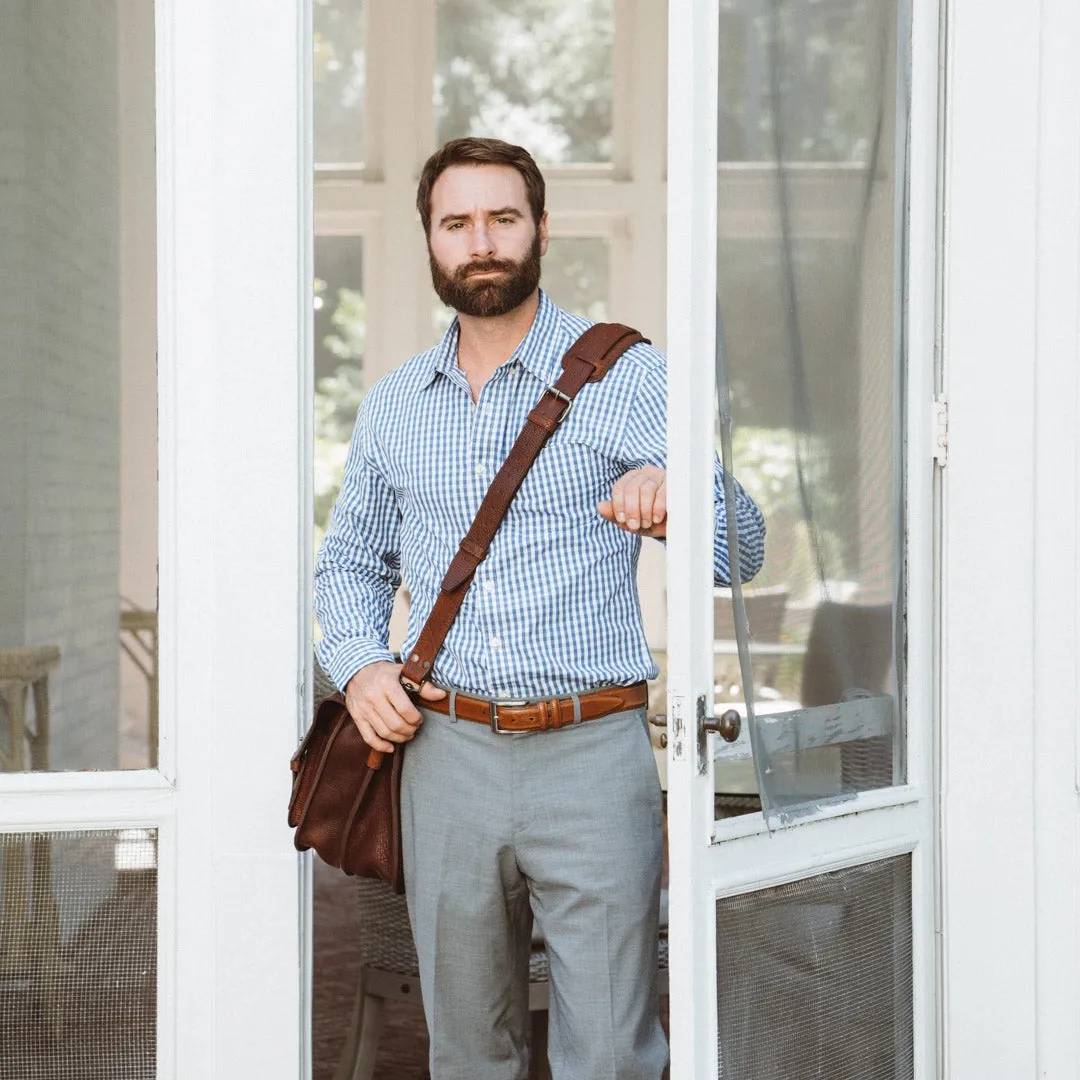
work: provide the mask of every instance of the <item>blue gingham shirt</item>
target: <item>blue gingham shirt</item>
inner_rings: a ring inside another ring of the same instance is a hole
[[[645,639],[635,579],[641,539],[604,520],[596,510],[621,474],[648,464],[666,466],[666,365],[662,353],[641,343],[628,350],[601,381],[587,384],[529,472],[474,579],[433,667],[434,683],[491,698],[563,695],[606,684],[629,684],[658,675]],[[561,355],[591,323],[559,308],[542,292],[535,322],[512,356],[495,371],[474,405],[466,378],[456,362],[458,330],[455,320],[440,343],[387,374],[368,391],[360,407],[342,485],[316,565],[315,601],[323,636],[318,646],[319,662],[342,689],[354,673],[371,662],[398,659],[386,646],[394,594],[403,580],[412,596],[404,652],[412,647],[437,596],[442,577],[537,398],[559,376]],[[737,514],[744,580],[757,573],[763,559],[765,524],[753,500],[737,487]],[[730,584],[721,466],[715,462],[714,571],[718,584]]]

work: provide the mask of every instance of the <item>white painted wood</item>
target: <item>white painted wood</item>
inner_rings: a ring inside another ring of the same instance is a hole
[[[833,872],[840,869],[912,852],[921,841],[920,809],[916,803],[887,807],[878,813],[848,820],[836,819],[776,831],[769,843],[761,844],[755,836],[732,840],[724,847],[724,858],[715,860],[707,880],[714,895],[737,895]]]
[[[157,771],[134,771],[118,773],[38,773],[4,774],[0,777],[0,792],[3,796],[0,833],[22,832],[40,829],[49,831],[123,828],[141,826],[153,827],[173,812],[175,790]]]
[[[313,10],[311,0],[302,0],[297,9],[297,33],[300,122],[296,128],[299,194],[298,223],[300,256],[299,279],[301,283],[315,281],[313,204],[314,144]],[[298,335],[297,392],[300,403],[298,481],[301,507],[314,505],[314,395],[314,308],[310,293],[303,286],[298,292]],[[298,1018],[300,1049],[299,1078],[306,1080],[312,1073],[314,947],[313,874],[313,855],[301,857],[296,899],[300,916],[299,939],[300,960],[297,973],[300,1014]],[[314,693],[312,644],[313,576],[300,570],[300,595],[295,616],[297,641],[302,643],[301,667],[300,710],[295,735],[298,741],[304,734],[314,710]],[[314,566],[313,535],[309,516],[301,511],[296,520],[301,569]]]
[[[1017,1077],[1034,1075],[1037,1032],[1033,744],[1030,734],[1034,672],[1032,641],[1035,626],[1033,540],[1034,505],[1035,355],[1037,344],[1037,282],[1040,5],[993,3],[949,6],[944,234],[944,372],[949,401],[949,463],[945,473],[942,776],[945,1073],[957,1077]]]
[[[1037,322],[1034,449],[1035,459],[1033,694],[1035,850],[1036,1076],[1071,1078],[1080,1075],[1080,786],[1077,782],[1080,702],[1080,445],[1075,424],[1080,411],[1080,113],[1080,6],[1070,0],[1045,0],[1041,5],[1041,49],[1039,75]]]
[[[939,59],[942,47],[942,3],[905,2],[900,8],[910,23],[908,99],[910,133],[907,148],[907,241],[905,277],[906,307],[902,324],[906,339],[906,483],[907,669],[906,696],[908,782],[922,789],[920,843],[913,861],[913,983],[915,998],[915,1058],[918,1077],[939,1077],[939,1051],[944,1042],[940,1017],[939,966],[939,858],[937,741],[940,730],[940,519],[930,431],[931,403],[940,391],[936,375],[938,343],[940,183],[942,131]],[[901,44],[899,99],[904,98],[904,48]]]
[[[856,815],[862,815],[869,811],[896,807],[927,800],[930,794],[926,788],[918,785],[905,785],[898,787],[862,792],[853,797],[821,802],[814,814],[805,818],[792,817],[786,824],[790,827],[797,828],[807,824]],[[716,820],[713,829],[713,843],[719,844],[745,837],[770,835],[770,827],[765,821],[763,814],[759,812]]]
[[[365,90],[370,98],[367,137],[372,169],[361,178],[340,181],[335,190],[347,197],[346,207],[354,208],[358,196],[372,195],[369,207],[378,217],[378,229],[365,237],[365,266],[364,287],[368,320],[364,366],[367,385],[432,343],[434,305],[424,240],[415,206],[416,187],[422,162],[434,148],[434,122],[432,92],[434,70],[435,0],[405,0],[395,4],[372,4],[367,9],[368,56],[372,66]],[[316,185],[316,230],[321,229],[322,181]]]
[[[301,203],[307,165],[300,155],[305,41],[295,5],[267,6],[251,1],[160,3],[162,92],[166,97],[159,142],[162,416],[162,725],[173,743],[168,765],[176,779],[175,890],[161,902],[176,905],[172,939],[161,943],[164,962],[175,972],[175,1014],[162,1019],[161,1046],[176,1050],[160,1075],[296,1078],[300,1066],[299,863],[283,818],[288,792],[287,760],[295,746],[306,647],[298,614],[307,573],[299,523],[311,514],[300,479],[300,377],[309,282],[298,275],[306,264]],[[238,41],[259,63],[236,63]]]
[[[696,701],[712,703],[712,477],[705,465],[712,457],[716,272],[716,112],[718,7],[715,1],[671,0],[669,7],[668,95],[668,226],[667,295],[669,375],[668,446],[668,565],[677,569],[668,580],[668,835],[670,878],[670,1036],[672,1077],[678,1080],[709,1080],[716,1077],[715,908],[708,902],[707,855],[711,836],[713,790],[708,762],[697,761]]]

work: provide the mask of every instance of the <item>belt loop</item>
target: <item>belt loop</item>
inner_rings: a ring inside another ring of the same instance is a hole
[[[449,715],[451,723],[458,723],[458,718],[456,712],[456,705],[457,689],[449,689]]]
[[[574,715],[573,722],[574,725],[578,725],[582,722],[580,695],[576,692],[571,694],[573,706],[573,711]]]

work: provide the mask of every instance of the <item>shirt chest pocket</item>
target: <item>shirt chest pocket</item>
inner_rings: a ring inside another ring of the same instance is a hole
[[[545,445],[529,472],[515,500],[514,509],[524,514],[549,516],[568,519],[595,516],[597,503],[610,497],[612,485],[625,470],[616,457],[613,448],[602,432],[591,431],[585,425],[569,423],[569,417]]]

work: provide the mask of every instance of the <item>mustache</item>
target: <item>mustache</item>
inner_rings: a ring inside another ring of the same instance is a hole
[[[517,270],[518,264],[511,260],[487,259],[468,264],[458,268],[454,273],[454,277],[460,282],[467,280],[469,276],[475,273],[490,271],[496,271],[512,273]]]

